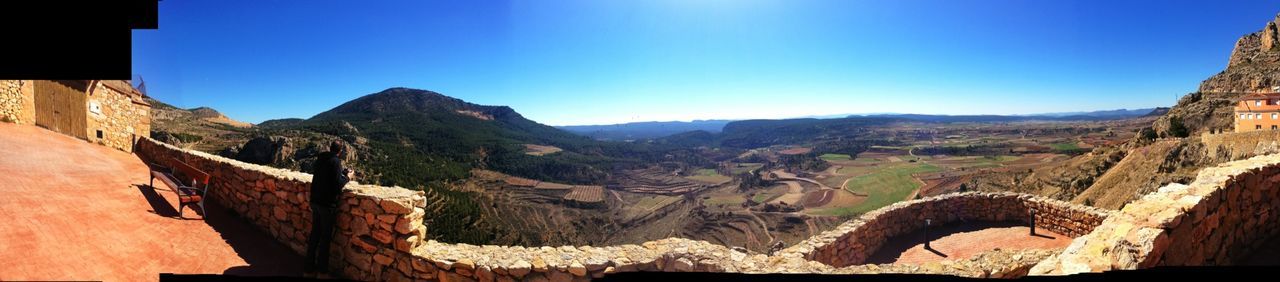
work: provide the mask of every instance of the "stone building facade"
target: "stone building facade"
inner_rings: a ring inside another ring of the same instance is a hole
[[[150,113],[151,107],[144,99],[143,94],[133,88],[128,81],[116,80],[62,81],[57,83],[65,83],[83,87],[69,87],[73,93],[51,93],[36,85],[56,83],[53,81],[19,80],[0,80],[0,121],[26,125],[34,125],[52,129],[47,124],[56,119],[59,124],[72,124],[73,126],[54,129],[56,131],[94,143],[122,150],[128,152],[132,152],[134,144],[139,137],[150,136]]]

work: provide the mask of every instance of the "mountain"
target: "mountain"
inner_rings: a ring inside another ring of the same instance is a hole
[[[283,144],[272,146],[244,146],[228,150],[223,155],[279,156],[278,150],[291,149],[293,157],[271,165],[307,170],[312,156],[326,148],[327,142],[340,139],[355,147],[358,153],[351,160],[354,166],[367,173],[362,178],[379,184],[412,187],[423,187],[435,182],[465,179],[473,169],[488,169],[526,178],[575,184],[602,184],[614,170],[661,159],[675,146],[599,141],[527,119],[509,107],[478,105],[431,91],[396,87],[354,99],[307,119],[284,119],[265,121],[260,127],[263,140],[257,144]],[[273,151],[244,154],[239,151],[256,148]],[[281,160],[277,158],[256,157],[245,161],[264,160]],[[532,148],[539,148],[547,151],[534,153]]]
[[[704,131],[714,133],[719,132],[732,120],[696,120],[688,122],[677,121],[657,122],[640,122],[606,125],[591,125],[557,126],[561,129],[600,140],[627,140],[650,139],[668,136],[678,133],[693,131]]]

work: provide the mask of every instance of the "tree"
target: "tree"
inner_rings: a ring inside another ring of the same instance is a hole
[[[1189,130],[1185,126],[1181,118],[1177,116],[1171,116],[1169,120],[1169,127],[1166,133],[1170,136],[1181,138],[1189,136]]]
[[[1148,141],[1156,139],[1158,137],[1156,132],[1151,128],[1149,127],[1145,127],[1147,128],[1142,128],[1139,133],[1141,139],[1145,141]]]

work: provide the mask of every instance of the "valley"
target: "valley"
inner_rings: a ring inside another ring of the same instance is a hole
[[[1080,119],[974,116],[889,116],[824,119],[755,120],[727,122],[723,130],[715,133],[698,130],[650,139],[626,141],[594,140],[525,120],[509,108],[476,105],[428,91],[394,88],[360,98],[312,118],[275,120],[247,126],[234,126],[219,114],[213,119],[199,118],[195,110],[169,109],[153,135],[178,145],[259,164],[308,171],[313,156],[330,140],[343,140],[355,149],[347,163],[358,171],[357,181],[428,191],[428,219],[434,239],[447,242],[514,245],[597,245],[636,243],[670,237],[696,238],[765,254],[807,238],[864,213],[896,202],[959,191],[987,189],[992,175],[1007,175],[1060,164],[1097,148],[1126,143],[1159,115],[1107,119],[1087,118]]]

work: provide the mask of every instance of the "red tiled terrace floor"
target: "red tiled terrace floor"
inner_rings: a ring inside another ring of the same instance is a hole
[[[997,249],[1009,250],[1026,249],[1063,249],[1072,242],[1072,238],[1037,227],[1036,235],[1031,235],[1026,224],[991,222],[971,222],[969,223],[956,223],[933,227],[929,232],[931,250],[925,249],[923,243],[924,235],[922,230],[892,238],[868,259],[868,263],[881,264],[889,263],[896,264],[918,264],[935,261],[968,259],[980,253]]]
[[[210,203],[208,221],[198,219],[202,216],[188,208],[182,212],[187,219],[177,218],[176,198],[172,191],[162,185],[157,190],[148,187],[148,171],[144,163],[134,155],[33,126],[0,123],[0,280],[72,280],[155,281],[160,273],[193,274],[197,273],[263,276],[288,276],[300,274],[302,258],[247,223]]]

